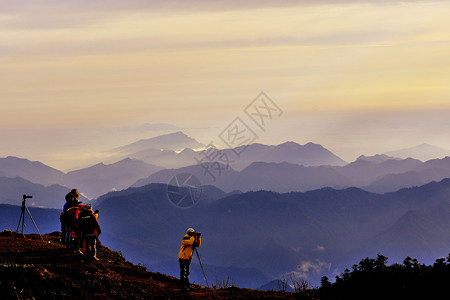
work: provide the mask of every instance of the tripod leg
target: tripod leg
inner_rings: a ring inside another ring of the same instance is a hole
[[[209,285],[204,271],[200,258],[199,254],[196,248],[194,248],[201,267],[202,273],[203,271],[204,278],[208,288],[209,288]]]
[[[22,208],[21,214],[19,218],[19,220],[16,230],[17,234],[19,231],[18,232],[21,222],[22,224],[22,232],[20,233],[23,233],[24,219],[24,211]]]
[[[45,243],[45,242],[35,222],[28,208],[28,207],[25,206],[26,210],[27,210],[28,214],[34,225],[40,236],[42,241]]]

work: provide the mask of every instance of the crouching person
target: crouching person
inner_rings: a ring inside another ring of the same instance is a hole
[[[98,260],[96,253],[97,252],[96,245],[98,237],[102,232],[99,223],[95,214],[94,213],[90,204],[88,204],[83,211],[80,212],[78,217],[79,221],[82,238],[82,243],[84,243],[84,251],[87,256],[93,260]]]
[[[195,247],[199,247],[201,244],[201,240],[200,233],[198,233],[192,228],[187,229],[187,234],[183,237],[179,253],[180,277],[180,284],[183,290],[190,290],[191,288],[189,280],[190,270],[190,265]]]

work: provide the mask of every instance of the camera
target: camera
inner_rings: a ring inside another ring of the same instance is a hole
[[[29,196],[25,194],[23,196],[23,200],[30,198],[32,198],[32,197],[30,194]]]
[[[195,235],[196,237],[200,237],[201,235],[201,233],[200,232],[196,232]]]

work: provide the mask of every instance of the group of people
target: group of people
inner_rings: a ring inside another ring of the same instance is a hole
[[[61,242],[74,251],[86,255],[93,260],[98,260],[96,253],[97,252],[96,245],[98,237],[102,232],[98,220],[98,209],[94,212],[90,204],[83,204],[78,200],[80,195],[77,189],[72,189],[65,197],[66,203],[64,204],[63,211],[60,216],[62,235]],[[192,228],[188,228],[186,234],[182,239],[181,246],[179,252],[180,280],[180,284],[183,290],[192,290],[189,280],[190,270],[190,266],[195,248],[201,246],[201,234]]]
[[[81,254],[86,254],[91,260],[98,260],[96,245],[98,237],[102,232],[98,220],[98,210],[93,211],[91,204],[83,204],[79,199],[80,194],[77,189],[72,189],[65,197],[66,202],[60,215],[61,227],[62,235],[61,242],[71,249]]]

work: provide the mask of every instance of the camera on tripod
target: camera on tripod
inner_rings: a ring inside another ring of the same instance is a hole
[[[30,195],[23,194],[23,197],[21,209],[21,214],[19,220],[19,224],[18,222],[17,228],[15,232],[19,232],[19,228],[21,225],[21,231],[20,233],[23,234],[23,232],[25,225],[25,212],[27,212],[36,229],[40,236],[42,241],[45,242],[28,208],[26,205],[26,199],[32,198],[32,196]]]

